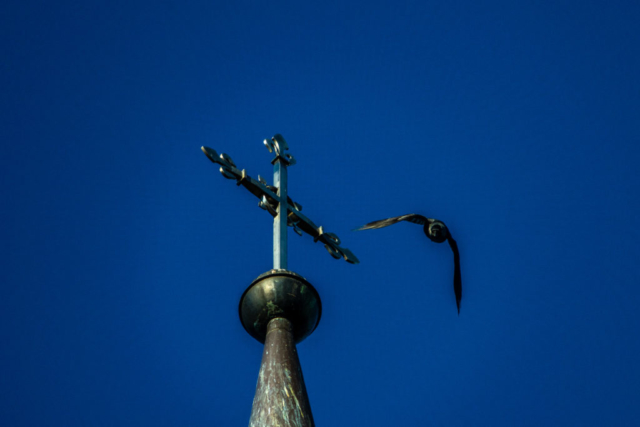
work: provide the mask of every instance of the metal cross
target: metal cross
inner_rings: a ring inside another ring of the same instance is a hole
[[[303,232],[313,237],[315,242],[321,241],[331,256],[336,259],[343,257],[347,262],[354,264],[360,263],[357,258],[349,249],[339,246],[341,242],[337,235],[324,231],[322,226],[316,226],[311,220],[301,213],[302,206],[292,200],[287,193],[287,166],[293,166],[296,162],[292,155],[284,152],[289,149],[285,140],[281,135],[277,134],[269,140],[264,139],[264,145],[276,156],[271,162],[274,166],[274,186],[268,185],[266,180],[259,176],[257,181],[249,176],[244,169],[238,169],[229,155],[223,153],[219,155],[216,151],[208,147],[201,147],[201,149],[211,161],[221,166],[220,171],[225,178],[236,180],[237,184],[243,186],[260,199],[259,207],[267,211],[274,217],[273,234],[273,269],[287,269],[287,227],[291,226],[296,233],[301,236]]]

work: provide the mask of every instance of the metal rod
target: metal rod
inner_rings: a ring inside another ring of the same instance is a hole
[[[278,198],[277,215],[274,219],[273,240],[273,269],[287,269],[287,217],[288,213],[287,190],[287,168],[285,162],[278,157],[274,164],[274,184],[278,189]]]

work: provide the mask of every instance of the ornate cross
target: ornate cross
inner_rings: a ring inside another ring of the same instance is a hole
[[[360,263],[357,257],[348,249],[340,246],[340,239],[333,233],[325,232],[322,226],[316,226],[311,220],[301,213],[302,206],[291,199],[287,194],[287,166],[293,166],[296,162],[292,155],[284,152],[289,149],[285,140],[281,135],[277,134],[269,140],[263,140],[269,151],[275,154],[275,158],[271,162],[274,166],[274,186],[268,185],[266,180],[259,176],[257,181],[249,176],[244,169],[238,169],[229,155],[222,153],[218,155],[216,151],[208,147],[201,147],[202,150],[211,161],[221,166],[220,171],[225,178],[236,180],[237,184],[245,187],[260,200],[259,207],[267,211],[274,217],[273,240],[273,269],[287,269],[287,227],[291,226],[296,233],[301,236],[303,232],[312,236],[315,242],[321,241],[331,256],[336,259],[342,257],[348,262],[354,264]]]

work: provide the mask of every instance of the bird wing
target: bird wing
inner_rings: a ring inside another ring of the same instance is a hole
[[[417,214],[409,214],[371,222],[360,227],[354,230],[355,231],[383,228],[397,223],[401,221],[406,221],[421,225],[430,224],[436,220]],[[460,264],[460,257],[457,243],[451,235],[449,230],[447,229],[448,235],[447,240],[453,252],[454,258],[454,278],[453,282],[458,314],[460,313],[460,304],[462,296],[461,271]]]
[[[386,227],[397,223],[401,221],[406,221],[411,222],[417,224],[423,225],[429,221],[429,219],[421,215],[417,214],[409,214],[400,216],[389,218],[371,222],[360,227],[354,230],[355,231],[365,230],[370,229],[376,229]]]
[[[448,242],[453,252],[454,258],[454,291],[456,299],[458,314],[460,313],[460,304],[462,296],[461,274],[460,263],[460,257],[458,248],[457,243],[449,233]]]

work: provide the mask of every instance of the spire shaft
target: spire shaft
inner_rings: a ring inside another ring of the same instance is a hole
[[[315,427],[294,340],[291,323],[285,318],[273,318],[268,324],[262,360],[249,426],[254,427],[280,426],[285,427]]]

